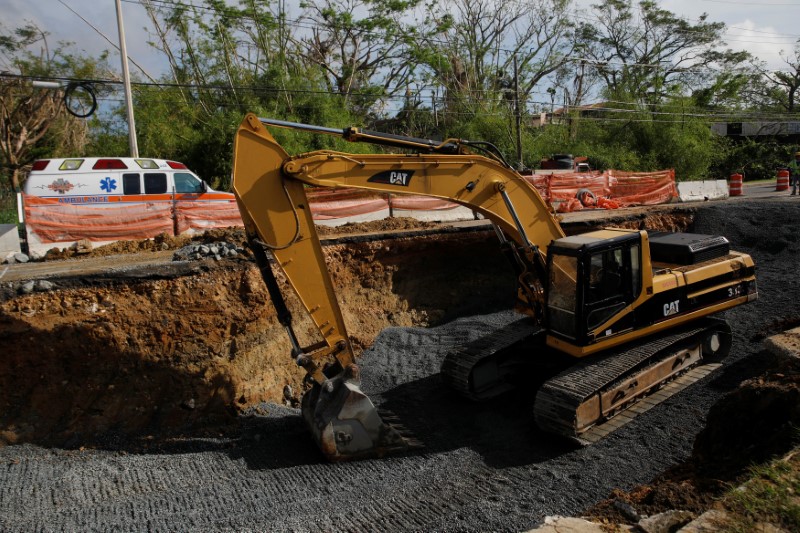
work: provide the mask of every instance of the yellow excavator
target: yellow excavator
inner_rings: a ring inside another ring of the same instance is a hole
[[[507,163],[498,149],[489,143],[455,139],[438,141],[374,132],[356,128],[337,129],[266,119],[248,113],[237,131],[234,147],[233,187],[251,246],[282,325],[288,333],[295,362],[306,370],[310,388],[303,397],[301,412],[324,456],[334,461],[381,456],[411,448],[417,443],[381,417],[373,403],[361,390],[358,369],[306,196],[306,187],[355,188],[386,193],[422,195],[444,199],[468,207],[490,221],[514,267],[518,283],[517,308],[530,316],[527,327],[500,331],[446,357],[441,367],[444,380],[469,398],[482,399],[506,392],[515,373],[511,359],[556,360],[558,369],[535,390],[534,419],[543,430],[591,443],[716,368],[731,347],[731,330],[726,321],[709,316],[758,298],[754,263],[748,254],[731,251],[728,240],[720,236],[607,228],[567,237],[536,189]],[[325,150],[290,156],[267,131],[268,126],[340,136],[347,141],[374,143],[400,153],[356,154]],[[301,347],[292,327],[292,319],[272,267],[273,262],[283,273],[320,333],[320,343]],[[531,324],[539,325],[539,342],[530,343]],[[530,353],[518,353],[524,345]]]

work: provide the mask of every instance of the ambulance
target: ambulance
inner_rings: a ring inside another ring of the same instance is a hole
[[[214,190],[182,163],[168,160],[141,158],[125,158],[88,157],[82,158],[43,159],[35,161],[24,186],[24,193],[30,196],[53,199],[62,204],[91,204],[95,205],[168,201],[174,202],[187,201],[235,202],[234,194]]]

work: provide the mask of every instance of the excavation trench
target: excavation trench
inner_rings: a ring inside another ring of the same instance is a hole
[[[251,259],[174,265],[166,258],[164,263],[133,270],[125,275],[85,274],[79,264],[91,265],[92,258],[78,259],[74,272],[48,279],[54,286],[42,291],[40,281],[29,294],[20,294],[22,284],[6,284],[0,311],[0,410],[0,443],[28,442],[72,447],[89,444],[114,436],[151,436],[223,427],[235,421],[237,413],[265,402],[296,404],[303,390],[303,374],[289,357],[290,349],[283,327],[279,325],[261,277]],[[495,234],[487,225],[458,230],[422,223],[404,228],[395,221],[384,231],[386,224],[348,228],[349,235],[325,241],[327,261],[354,345],[359,352],[371,345],[380,331],[389,326],[435,326],[463,316],[486,314],[513,307],[516,281],[505,257],[501,255]],[[619,226],[685,230],[693,223],[693,212],[679,211],[653,215],[638,214],[604,222]],[[288,299],[302,343],[311,344],[318,340],[294,297]],[[150,243],[122,244],[110,250],[131,252],[149,248]],[[568,232],[582,232],[593,228],[596,223],[564,224]],[[242,241],[241,231],[228,233],[229,240]],[[92,254],[96,258],[110,252],[99,249]]]
[[[152,261],[142,267],[143,253],[47,263],[34,283],[5,273],[0,280],[0,440],[18,445],[0,446],[0,531],[91,530],[324,531],[525,531],[550,515],[578,515],[617,489],[635,492],[624,497],[649,514],[664,508],[663,500],[702,509],[703,497],[685,498],[684,479],[672,477],[648,499],[637,499],[635,488],[694,454],[708,476],[734,475],[766,439],[772,454],[797,435],[799,369],[776,368],[763,343],[766,336],[800,324],[798,277],[800,201],[788,196],[763,201],[743,199],[703,205],[695,210],[644,211],[594,224],[684,230],[727,236],[734,248],[754,256],[760,299],[723,313],[733,328],[733,349],[721,368],[590,447],[577,447],[538,430],[532,419],[530,386],[486,403],[468,403],[443,386],[438,368],[448,347],[476,339],[511,321],[514,282],[492,232],[478,228],[459,231],[423,225],[389,228],[353,228],[378,231],[378,236],[355,232],[324,246],[353,340],[361,350],[363,388],[382,409],[392,410],[426,447],[401,456],[333,465],[324,463],[293,405],[301,391],[301,374],[290,359],[284,331],[277,324],[261,278],[251,261],[184,262]],[[311,342],[310,325],[290,298],[302,342]],[[568,233],[589,230],[593,223],[564,221]],[[132,244],[133,249],[172,247],[172,243]],[[97,267],[103,260],[119,265],[112,270]],[[609,516],[608,506],[593,513]]]

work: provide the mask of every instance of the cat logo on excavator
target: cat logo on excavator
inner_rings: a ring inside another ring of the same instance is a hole
[[[368,179],[368,182],[403,186],[408,188],[411,178],[415,171],[407,171],[393,170],[391,171],[384,171],[374,175]]]

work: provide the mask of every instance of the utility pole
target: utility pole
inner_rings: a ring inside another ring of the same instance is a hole
[[[518,165],[518,169],[521,171],[524,165],[522,154],[521,123],[521,118],[519,96],[519,77],[517,57],[516,52],[513,57],[514,77],[514,95],[515,109],[516,131],[516,145]]]
[[[120,51],[122,62],[123,84],[124,84],[127,113],[127,117],[129,128],[129,138],[130,156],[135,158],[139,157],[135,125],[128,61],[121,6],[121,0],[116,0],[116,8],[120,45]]]

